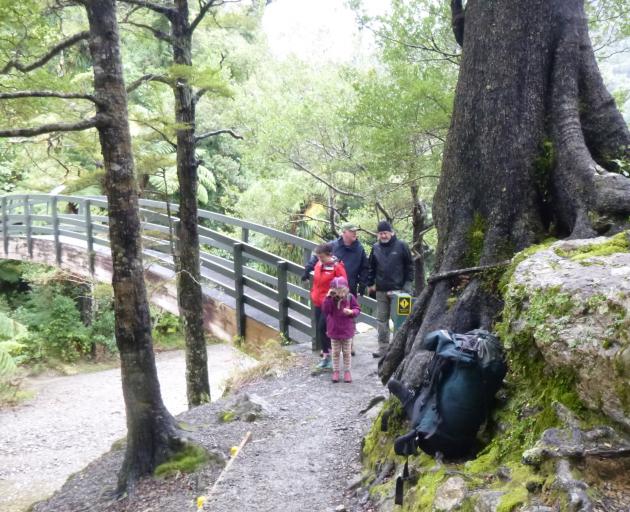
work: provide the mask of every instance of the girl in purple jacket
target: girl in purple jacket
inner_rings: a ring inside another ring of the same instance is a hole
[[[344,372],[344,382],[348,383],[352,382],[351,371],[351,352],[352,340],[355,330],[354,318],[360,314],[360,308],[356,299],[349,291],[347,279],[340,277],[336,277],[331,282],[330,288],[322,305],[322,313],[326,315],[327,335],[331,338],[332,348],[332,362],[333,366],[332,379],[333,384],[339,382],[340,358],[340,352],[343,352]]]

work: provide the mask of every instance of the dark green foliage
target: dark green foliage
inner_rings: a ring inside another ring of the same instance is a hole
[[[36,293],[31,293],[28,302],[18,313],[18,317],[28,329],[28,333],[20,339],[25,346],[24,351],[29,360],[36,361],[52,358],[73,362],[90,353],[91,347],[89,331],[81,321],[80,314],[73,299],[60,293],[52,288],[43,288]]]
[[[152,333],[155,347],[162,349],[179,349],[183,348],[185,344],[180,318],[173,314],[166,311],[152,308],[153,328]]]

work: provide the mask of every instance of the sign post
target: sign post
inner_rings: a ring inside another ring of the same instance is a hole
[[[396,332],[411,313],[413,302],[413,297],[409,294],[402,292],[392,292],[391,310],[390,315],[394,325],[394,332]]]

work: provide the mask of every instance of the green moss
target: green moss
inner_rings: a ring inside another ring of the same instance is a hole
[[[364,466],[371,470],[375,470],[378,464],[383,461],[392,460],[404,460],[395,454],[393,443],[394,439],[407,432],[410,428],[400,402],[395,398],[391,397],[385,401],[381,411],[365,437],[362,450]],[[383,432],[381,428],[383,416],[388,414],[387,431]]]
[[[420,512],[430,510],[432,510],[433,503],[438,488],[445,478],[446,474],[446,470],[442,467],[436,471],[429,470],[421,475],[415,487],[415,499],[409,501],[409,510]]]
[[[218,414],[218,418],[220,422],[225,423],[231,422],[235,420],[236,418],[236,414],[234,411],[230,410],[225,410],[227,411],[220,411]]]
[[[510,266],[504,270],[499,282],[499,288],[502,293],[505,293],[517,267],[520,263],[532,255],[547,248],[558,240],[550,237],[539,244],[533,245],[516,254],[512,259]]]
[[[484,218],[477,212],[474,215],[472,223],[468,234],[466,238],[468,250],[463,259],[464,266],[469,267],[473,267],[479,265],[483,248],[487,226]]]
[[[458,297],[456,296],[449,296],[447,300],[447,309],[449,310],[457,303],[458,299]]]
[[[156,477],[166,478],[177,473],[190,473],[194,471],[209,460],[208,452],[200,446],[189,444],[185,444],[183,448],[175,454],[167,461],[157,467],[154,473]]]
[[[595,244],[591,244],[568,250],[559,248],[555,249],[557,255],[564,258],[568,258],[573,261],[580,262],[589,258],[608,256],[617,253],[623,253],[630,252],[630,232],[623,232],[609,238],[604,242]]]
[[[496,510],[499,512],[511,512],[521,505],[527,503],[528,497],[528,490],[524,487],[518,487],[513,489],[509,492],[502,496]]]

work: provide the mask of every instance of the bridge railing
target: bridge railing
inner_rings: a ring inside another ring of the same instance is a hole
[[[301,252],[303,261],[308,260],[316,243],[260,224],[200,209],[198,218],[210,221],[225,231],[241,230],[241,238],[235,238],[223,232],[200,225],[199,230],[201,248],[200,261],[203,285],[219,288],[235,302],[238,336],[245,336],[245,306],[277,320],[279,332],[291,339],[290,331],[295,330],[315,338],[313,313],[309,303],[309,291],[300,284],[303,265],[264,250],[252,244],[250,238],[252,233],[271,238]],[[61,245],[69,239],[80,241],[88,256],[90,272],[94,273],[94,256],[98,246],[109,247],[109,234],[106,197],[102,196],[80,196],[33,194],[14,194],[1,196],[1,231],[5,256],[8,252],[9,238],[26,238],[29,256],[33,257],[33,238],[44,237],[54,240],[56,264],[61,264],[62,253]],[[140,214],[143,221],[143,252],[146,258],[174,271],[172,248],[176,242],[178,205],[150,200],[140,199]],[[364,312],[358,319],[371,325],[376,325],[374,299],[359,297]]]

